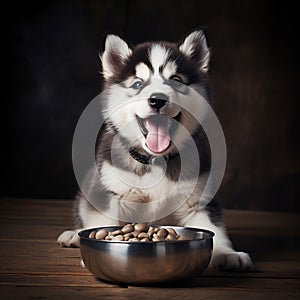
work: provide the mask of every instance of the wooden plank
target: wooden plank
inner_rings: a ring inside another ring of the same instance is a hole
[[[48,223],[45,219],[45,224],[38,223],[32,222],[28,222],[22,221],[24,222],[10,223],[5,223],[5,219],[0,222],[0,239],[9,240],[7,239],[18,240],[39,240],[56,241],[57,237],[64,231],[68,229],[72,230],[72,226],[67,226]]]
[[[278,230],[291,229],[294,231],[300,229],[300,213],[290,213],[258,211],[232,210],[224,210],[224,218],[226,226],[231,229],[235,229],[236,228],[240,230],[253,229],[258,228]]]
[[[132,299],[165,299],[167,298],[176,300],[195,299],[211,299],[226,300],[230,299],[234,300],[273,299],[271,300],[294,299],[299,299],[300,294],[299,291],[290,291],[278,288],[285,285],[285,282],[278,281],[270,283],[277,287],[277,289],[256,289],[254,285],[247,288],[237,288],[227,287],[219,282],[212,286],[197,288],[187,288],[183,287],[165,288],[154,287],[144,288],[133,287],[125,288],[103,288],[91,287],[93,288],[78,286],[80,287],[68,287],[28,286],[1,286],[0,291],[2,299],[76,299],[98,299],[96,300],[117,299],[123,300]]]
[[[28,213],[33,216],[38,215],[56,215],[58,210],[62,214],[68,214],[69,210],[72,206],[74,200],[50,199],[30,199],[8,198],[2,198],[0,202],[0,214],[3,215],[7,214],[12,215],[18,216],[23,215]]]
[[[281,290],[297,290],[299,287],[299,279],[267,278],[245,278],[239,277],[217,278],[201,277],[203,278],[192,279],[186,282],[179,283],[159,284],[154,284],[150,287],[155,288],[205,288],[212,287],[216,289],[225,290],[230,289],[249,290],[249,291],[258,289],[271,290],[275,290],[279,288],[279,284],[282,284]],[[125,288],[125,285],[121,286],[116,284],[108,283],[103,282],[91,275],[83,276],[79,274],[75,274],[72,276],[61,274],[2,274],[0,277],[0,286],[8,286],[12,285],[21,286],[34,286],[81,287],[112,288],[120,287]],[[147,287],[129,286],[130,288],[143,289],[147,289]]]
[[[57,236],[64,230],[71,227],[72,200],[55,200],[9,199],[9,202],[0,200],[0,294],[2,299],[26,299],[43,298],[47,299],[83,297],[90,299],[127,299],[133,297],[147,299],[164,299],[168,297],[175,299],[236,299],[297,299],[299,295],[300,263],[299,256],[300,250],[299,239],[298,214],[230,211],[225,211],[225,217],[229,226],[228,230],[236,247],[250,252],[255,261],[255,271],[243,273],[224,273],[213,270],[208,270],[199,277],[184,283],[175,286],[135,287],[121,287],[104,283],[98,280],[86,269],[80,266],[80,249],[74,248],[61,248],[56,243]]]
[[[0,257],[1,272],[7,273],[14,272],[22,273],[23,272],[61,272],[62,274],[75,272],[88,273],[88,271],[80,265],[80,248],[61,248],[53,241],[50,242],[41,240],[32,240],[28,241],[24,240],[1,240]]]
[[[86,276],[82,274],[78,273],[62,274],[57,273],[55,274],[49,274],[45,272],[44,274],[33,273],[21,274],[12,274],[8,273],[0,274],[0,285],[4,285],[27,286],[42,286],[65,287],[90,287],[105,288],[120,287],[120,285],[111,284],[105,283],[99,280],[91,274],[85,274]]]
[[[56,243],[40,240],[33,241],[15,240],[1,240],[0,257],[1,272],[4,273],[20,273],[19,274],[31,272],[47,272],[50,274],[73,274],[71,273],[89,274],[89,271],[81,267],[80,262],[80,249],[76,248],[61,248]],[[255,266],[257,272],[244,273],[238,274],[238,277],[250,277],[265,278],[269,277],[276,278],[300,278],[300,264],[299,260],[293,260],[290,262],[284,257],[280,257],[279,261],[277,256],[276,260],[257,262]],[[210,272],[203,273],[203,277],[209,276],[220,277],[235,277],[237,273]]]

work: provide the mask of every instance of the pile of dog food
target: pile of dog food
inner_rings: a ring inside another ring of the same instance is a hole
[[[105,229],[101,229],[97,231],[95,230],[89,234],[89,238],[101,240],[114,241],[142,242],[152,242],[169,241],[184,240],[188,240],[187,238],[179,235],[177,233],[173,228],[161,228],[153,227],[143,223],[129,223],[124,226],[120,229],[110,232]]]

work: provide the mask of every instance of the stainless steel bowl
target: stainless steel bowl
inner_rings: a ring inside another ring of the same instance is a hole
[[[213,239],[214,233],[204,229],[170,226],[154,226],[161,228],[166,228],[170,227],[174,228],[179,235],[187,237],[190,240],[183,240],[163,242],[121,242],[90,239],[89,235],[91,231],[98,230],[103,228],[109,231],[112,231],[123,228],[118,226],[112,226],[110,227],[103,227],[84,230],[79,233],[80,239],[80,247],[81,255],[86,267],[97,277],[102,280],[119,283],[134,284],[145,284],[172,281],[186,279],[197,276],[205,270],[210,262],[213,245]]]

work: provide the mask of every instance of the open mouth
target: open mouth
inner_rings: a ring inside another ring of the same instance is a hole
[[[152,115],[148,117],[143,119],[137,116],[136,117],[141,131],[145,137],[146,145],[152,152],[157,153],[161,153],[167,150],[171,143],[171,137],[176,130],[179,120],[180,122],[181,112],[177,116],[173,118],[165,115],[159,114]]]

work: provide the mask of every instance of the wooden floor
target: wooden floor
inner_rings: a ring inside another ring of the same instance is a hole
[[[254,270],[247,273],[226,273],[208,270],[201,276],[183,285],[141,287],[112,285],[104,283],[98,280],[85,269],[80,266],[80,253],[79,249],[60,248],[56,243],[57,236],[64,230],[71,227],[71,214],[72,200],[39,200],[17,199],[1,199],[0,206],[1,221],[0,234],[0,299],[102,299],[212,299],[273,299],[300,299],[300,271],[299,214],[232,211],[226,211],[225,215],[229,233],[237,249],[250,252],[255,264]]]

